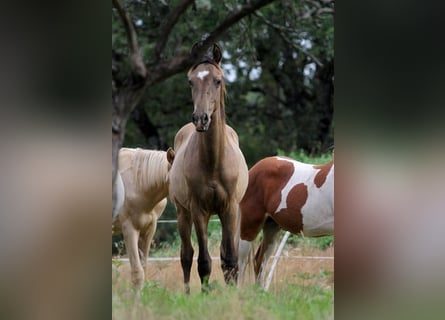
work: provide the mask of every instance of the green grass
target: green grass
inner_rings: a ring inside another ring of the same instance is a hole
[[[113,281],[113,319],[178,319],[191,320],[210,319],[214,320],[225,319],[334,319],[334,288],[320,285],[332,276],[332,271],[324,270],[317,273],[297,272],[287,281],[275,283],[271,286],[271,291],[267,292],[257,286],[249,285],[243,288],[228,287],[223,283],[215,280],[210,283],[213,289],[209,294],[193,293],[188,297],[180,291],[163,288],[161,284],[154,282],[146,282],[144,286],[139,292],[133,289],[128,279],[123,278],[118,271],[122,263],[114,260],[113,265],[114,276]],[[303,246],[309,250],[320,247],[320,243],[312,242],[313,238],[305,238],[294,236],[294,239],[285,245],[290,249],[295,248],[295,241],[299,242],[298,247]],[[172,247],[156,250],[160,256],[177,256],[176,245],[172,243]],[[182,282],[182,275],[172,275]],[[219,229],[215,227],[213,232],[217,233]]]
[[[170,291],[155,282],[147,282],[141,290],[137,291],[133,289],[128,279],[123,279],[118,270],[122,262],[113,261],[113,294],[112,301],[113,319],[178,319],[191,320],[210,319],[214,320],[239,319],[328,319],[334,319],[334,288],[313,284],[322,282],[332,275],[331,271],[322,271],[316,274],[303,272],[292,275],[296,281],[292,280],[271,286],[271,291],[267,292],[256,286],[251,285],[244,288],[227,287],[222,283],[215,281],[211,282],[213,289],[209,294],[193,293],[189,296],[177,291]],[[323,250],[332,245],[333,236],[314,238],[306,238],[301,236],[291,235],[285,248],[290,249],[297,247],[310,250],[314,248]],[[180,247],[179,237],[175,236],[172,241],[151,248],[150,256],[170,257],[179,255]],[[302,162],[318,164],[325,163],[331,160],[331,154],[326,154],[315,157],[309,156],[302,151],[285,154],[279,150],[279,155],[285,155]],[[210,252],[219,247],[221,236],[220,222],[210,222],[208,228]],[[196,236],[194,232],[192,238],[194,249],[197,251]],[[182,283],[182,274],[178,278]]]
[[[333,289],[327,289],[317,286],[304,286],[292,284],[285,284],[276,292],[267,292],[256,286],[250,286],[243,288],[227,287],[218,283],[214,284],[215,288],[208,294],[193,294],[187,297],[184,293],[171,292],[153,283],[146,283],[139,293],[128,285],[118,291],[113,292],[113,319],[180,319],[189,320],[210,319],[214,320],[225,319],[333,319],[333,310],[334,294]]]

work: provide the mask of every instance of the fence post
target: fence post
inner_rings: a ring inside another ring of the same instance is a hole
[[[281,255],[281,253],[287,240],[290,235],[290,231],[286,231],[277,250],[275,255],[270,269],[269,274],[266,280],[266,283],[264,288],[267,292],[269,289],[270,285],[278,260]]]

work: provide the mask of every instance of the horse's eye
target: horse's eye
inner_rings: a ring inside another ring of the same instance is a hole
[[[193,84],[191,80],[188,80],[189,85],[190,85],[192,88]]]
[[[215,83],[218,87],[221,83],[221,80],[220,79],[216,79],[215,82]]]

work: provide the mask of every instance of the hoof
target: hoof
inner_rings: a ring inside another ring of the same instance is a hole
[[[214,282],[209,283],[206,285],[202,285],[201,291],[202,293],[207,294],[219,287],[219,285],[217,281],[212,281]]]

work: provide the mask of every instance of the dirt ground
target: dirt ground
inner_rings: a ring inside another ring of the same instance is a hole
[[[318,284],[327,288],[334,286],[334,259],[296,259],[291,257],[296,256],[313,256],[334,257],[334,248],[331,247],[323,251],[315,249],[309,251],[296,248],[292,248],[288,250],[284,250],[281,257],[278,262],[274,276],[271,283],[270,290],[278,290],[280,285],[287,283],[310,284]],[[159,286],[169,290],[181,292],[184,290],[183,277],[180,261],[149,261],[146,270],[146,277],[149,281],[156,282]],[[130,280],[130,267],[128,262],[124,262],[118,266],[113,265],[113,285],[119,286]],[[224,283],[223,275],[220,265],[220,260],[213,259],[212,264],[212,270],[210,282],[216,281],[220,284]],[[197,260],[193,262],[191,273],[191,293],[200,292],[200,282],[197,270]],[[253,284],[253,271],[245,275]],[[272,257],[268,264],[268,271],[272,262]],[[218,253],[216,253],[211,256],[218,256]]]

